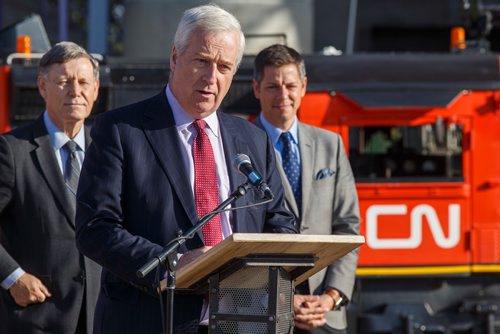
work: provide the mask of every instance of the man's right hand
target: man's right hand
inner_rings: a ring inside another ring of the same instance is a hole
[[[212,246],[203,246],[203,247],[191,250],[185,253],[181,256],[179,260],[177,269],[179,269],[185,266],[195,260],[200,256],[212,248]]]
[[[24,307],[28,306],[30,304],[40,303],[44,302],[46,298],[51,297],[51,293],[50,293],[45,285],[36,277],[25,272],[9,289],[9,291],[14,300],[19,306]]]

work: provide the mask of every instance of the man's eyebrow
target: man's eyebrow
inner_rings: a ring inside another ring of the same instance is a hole
[[[211,54],[204,52],[200,52],[199,54],[198,52],[198,57],[202,58],[206,60],[213,60],[213,58],[211,55]],[[220,58],[219,58],[217,62],[218,64],[222,64],[230,66],[234,66],[234,62]]]

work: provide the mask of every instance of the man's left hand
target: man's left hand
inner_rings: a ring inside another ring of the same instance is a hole
[[[333,299],[327,295],[316,296],[318,295],[295,295],[294,299],[295,327],[302,329],[307,330],[325,325],[326,321],[325,316],[333,307]]]

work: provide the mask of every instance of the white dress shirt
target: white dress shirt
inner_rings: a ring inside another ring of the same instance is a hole
[[[188,172],[192,191],[194,197],[194,165],[192,153],[192,148],[194,140],[196,134],[196,130],[192,123],[196,120],[185,112],[171,92],[169,85],[166,86],[166,96],[171,107],[179,137],[183,148],[181,151],[185,168]],[[231,192],[226,160],[219,122],[216,112],[203,119],[207,124],[206,131],[212,146],[218,179],[219,195],[219,204],[228,198]],[[232,215],[230,211],[221,212],[221,224],[223,239],[232,234],[232,230],[230,222]],[[200,325],[208,325],[209,307],[208,300],[205,298],[200,317]]]

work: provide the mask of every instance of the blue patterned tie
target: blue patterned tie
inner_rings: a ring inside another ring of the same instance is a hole
[[[288,132],[283,132],[280,137],[283,147],[281,154],[283,167],[285,173],[291,186],[299,211],[301,210],[301,202],[302,198],[301,191],[301,182],[300,175],[301,175],[298,156],[292,148],[293,146],[293,140],[292,135]]]

